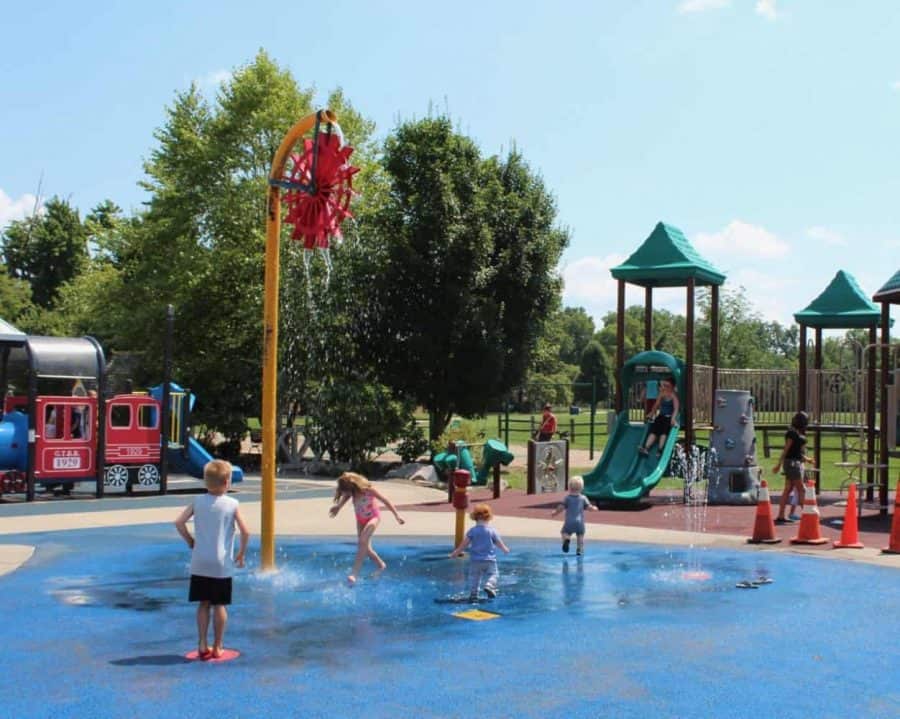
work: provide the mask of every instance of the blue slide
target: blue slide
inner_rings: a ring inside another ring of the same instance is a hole
[[[189,437],[187,447],[168,447],[167,455],[169,470],[178,473],[188,474],[199,479],[203,479],[203,467],[210,461],[214,459],[204,447],[193,438]],[[163,384],[151,387],[148,394],[161,403],[163,396]],[[241,468],[233,464],[232,482],[235,483],[243,481],[244,476]],[[170,391],[177,392],[185,392],[183,388],[176,383],[170,382]],[[195,395],[189,394],[189,402],[188,413],[192,410],[196,399]]]
[[[188,474],[199,479],[203,479],[203,467],[210,461],[214,459],[204,447],[194,438],[189,438],[186,453],[180,448],[168,448],[168,454],[169,470],[178,473]],[[243,470],[239,467],[233,464],[232,475],[232,483],[243,482]]]
[[[585,483],[584,494],[594,501],[635,501],[644,497],[659,483],[669,463],[678,438],[678,431],[670,431],[661,455],[657,455],[655,446],[647,455],[640,454],[637,449],[645,440],[650,424],[629,422],[627,410],[618,414],[613,432],[595,469],[582,477]]]

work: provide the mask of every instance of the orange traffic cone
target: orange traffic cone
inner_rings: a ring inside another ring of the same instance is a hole
[[[890,554],[900,554],[900,482],[898,482],[897,489],[895,493],[895,505],[892,523],[890,538],[888,547],[883,549],[881,553]]]
[[[782,539],[775,537],[775,531],[770,498],[767,483],[763,478],[760,483],[758,491],[758,500],[753,533],[753,536],[746,541],[749,543],[763,543],[770,544],[779,543]]]
[[[802,515],[797,536],[789,540],[793,544],[805,544],[816,545],[825,544],[828,540],[820,536],[819,513],[817,506],[815,490],[815,483],[809,479],[806,483],[806,490],[804,498]]]
[[[841,535],[840,539],[833,543],[835,548],[864,548],[863,544],[859,542],[857,509],[856,496],[856,483],[851,483],[848,492],[848,498]]]

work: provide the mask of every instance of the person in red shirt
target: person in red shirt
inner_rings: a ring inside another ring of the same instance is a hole
[[[544,405],[543,410],[542,421],[537,433],[537,441],[542,442],[550,441],[557,430],[557,419],[552,412],[552,407],[549,403]]]

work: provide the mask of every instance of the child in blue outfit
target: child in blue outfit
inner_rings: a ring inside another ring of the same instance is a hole
[[[561,532],[563,552],[568,553],[570,545],[571,535],[576,535],[577,544],[576,555],[583,555],[585,530],[584,510],[592,511],[594,508],[582,493],[584,486],[583,477],[575,476],[569,480],[569,492],[561,504],[554,509],[552,517],[565,510],[565,518]]]
[[[474,601],[478,599],[479,588],[484,577],[484,592],[492,599],[497,596],[499,575],[495,547],[499,547],[505,554],[510,551],[494,528],[488,525],[492,518],[491,508],[486,504],[479,504],[474,507],[470,517],[476,521],[476,526],[469,529],[460,545],[454,549],[450,556],[459,557],[467,547],[470,551],[469,577],[470,600]]]

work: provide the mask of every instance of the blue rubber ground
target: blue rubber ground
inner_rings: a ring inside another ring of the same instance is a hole
[[[384,575],[348,589],[343,583],[355,546],[346,540],[279,541],[279,574],[260,577],[250,569],[237,576],[226,645],[241,650],[241,657],[227,664],[186,663],[182,655],[195,647],[194,610],[186,601],[188,556],[169,525],[42,534],[3,539],[37,544],[37,554],[23,568],[0,579],[4,622],[0,624],[2,716],[16,717],[167,717],[460,717],[655,717],[817,717],[892,717],[900,715],[900,574],[889,569],[773,553],[685,550],[590,543],[584,561],[561,554],[557,541],[510,541],[514,553],[501,559],[501,596],[478,607],[502,615],[481,623],[453,617],[467,605],[437,604],[433,600],[463,592],[465,560],[443,559],[448,546],[432,538],[417,542],[377,539],[376,546],[391,566]],[[735,589],[735,582],[770,575],[775,583],[752,590]]]

